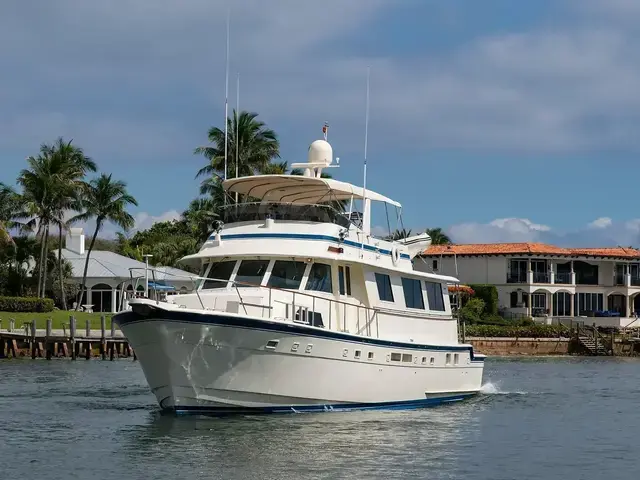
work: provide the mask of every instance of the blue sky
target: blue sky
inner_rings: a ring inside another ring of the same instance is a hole
[[[441,225],[459,242],[546,241],[567,245],[639,245],[640,233],[636,178],[640,178],[640,135],[635,135],[640,113],[639,1],[633,0],[543,0],[519,3],[509,0],[326,0],[322,2],[291,0],[235,0],[232,5],[230,104],[235,105],[235,72],[241,75],[241,108],[256,111],[280,136],[283,159],[290,163],[304,161],[308,144],[320,136],[323,121],[330,121],[330,140],[342,163],[336,177],[360,184],[362,175],[366,67],[371,65],[371,106],[368,186],[403,203],[405,224],[414,230]],[[224,104],[224,48],[227,1],[187,0],[87,2],[79,0],[6,0],[0,10],[0,181],[11,183],[24,164],[24,158],[59,136],[71,139],[98,161],[101,169],[127,181],[140,206],[135,212],[139,229],[177,215],[197,193],[195,173],[205,160],[192,154],[193,148],[206,142],[207,127],[222,124]]]

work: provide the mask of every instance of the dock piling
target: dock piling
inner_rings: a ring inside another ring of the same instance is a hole
[[[15,319],[11,318],[10,317],[9,322],[8,332],[13,332],[13,331],[15,327]]]
[[[32,359],[36,359],[37,347],[37,343],[36,339],[37,333],[36,327],[37,327],[35,318],[31,323],[31,353]]]
[[[70,316],[69,321],[70,336],[71,356],[72,360],[76,360],[76,343],[75,339],[76,329],[76,320],[74,316]]]
[[[100,321],[101,323],[101,340],[100,349],[101,357],[104,361],[106,358],[107,353],[106,344],[106,319],[105,315],[101,315]]]
[[[52,333],[52,319],[48,318],[46,321],[46,334],[45,343],[46,359],[51,360],[52,355],[53,345],[51,341]]]

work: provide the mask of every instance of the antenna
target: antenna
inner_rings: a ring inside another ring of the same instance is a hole
[[[370,101],[370,65],[367,68],[366,93],[366,102],[365,125],[364,155],[363,178],[363,236],[361,246],[361,258],[363,258],[364,240],[364,235],[370,234],[369,233],[367,226],[370,225],[370,220],[366,221],[368,216],[370,219],[370,210],[367,206],[366,191],[367,169],[368,132]]]
[[[228,149],[228,101],[229,79],[229,44],[230,16],[230,6],[227,11],[226,32],[226,65],[225,88],[225,108],[224,131],[224,181],[227,177]]]
[[[329,126],[328,122],[324,122],[323,128],[322,129],[324,137],[324,140],[327,141],[328,135],[328,130]]]
[[[236,96],[236,111],[235,120],[236,124],[235,141],[235,178],[239,178],[239,119],[240,85],[240,75],[239,71],[237,75]],[[236,205],[238,202],[238,193],[236,190],[235,195],[235,199]]]

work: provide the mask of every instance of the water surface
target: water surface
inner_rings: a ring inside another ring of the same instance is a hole
[[[484,393],[474,400],[436,408],[401,412],[315,413],[223,418],[178,418],[160,415],[136,361],[4,360],[0,362],[0,422],[4,439],[0,441],[0,469],[14,478],[81,479],[93,478],[266,479],[508,479],[635,479],[640,467],[640,361],[630,359],[536,358],[487,360]]]

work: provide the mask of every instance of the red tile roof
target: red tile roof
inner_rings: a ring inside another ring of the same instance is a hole
[[[495,243],[493,244],[463,244],[441,245],[432,245],[422,253],[426,256],[455,255],[467,255],[471,256],[486,255],[536,255],[579,256],[602,257],[631,258],[636,258],[640,259],[640,250],[626,247],[596,248],[564,248],[542,243]]]

